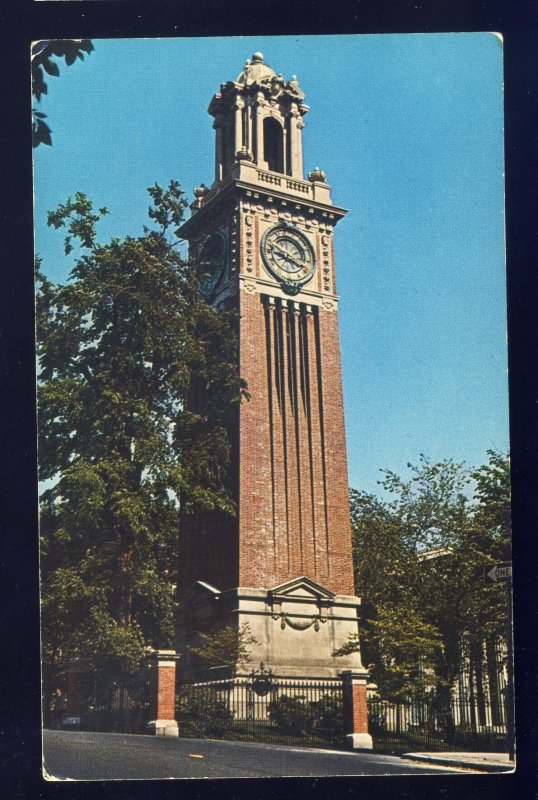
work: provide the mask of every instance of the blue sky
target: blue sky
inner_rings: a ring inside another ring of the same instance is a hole
[[[177,177],[192,199],[192,187],[213,182],[213,132],[207,106],[222,82],[237,77],[246,58],[261,49],[268,64],[287,78],[296,73],[310,108],[303,133],[305,175],[318,164],[326,173],[336,203],[350,210],[335,232],[350,485],[377,493],[380,467],[406,474],[406,465],[423,453],[434,459],[451,457],[475,466],[485,461],[487,448],[508,450],[507,371],[504,236],[502,43],[491,33],[459,34],[94,40],[95,52],[48,80],[49,93],[40,104],[53,130],[53,148],[42,146],[35,151],[36,249],[50,278],[65,281],[71,265],[62,252],[63,235],[46,227],[46,213],[77,191],[84,191],[99,206],[106,205],[111,213],[100,225],[101,239],[139,233],[146,220],[148,186]]]

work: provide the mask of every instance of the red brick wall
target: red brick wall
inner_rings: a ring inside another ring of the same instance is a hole
[[[259,295],[242,292],[240,300],[240,374],[247,382],[251,400],[240,405],[239,460],[239,585],[255,587],[270,586],[275,572],[275,550],[273,516],[272,475],[267,366],[264,308]]]
[[[337,594],[354,594],[345,440],[337,316],[335,312],[294,310],[287,301],[267,305],[259,294],[241,293],[240,372],[248,382],[251,401],[241,406],[239,456],[240,463],[239,522],[239,581],[242,586],[268,587],[303,574],[319,581]]]
[[[328,551],[328,566],[327,585],[331,590],[341,594],[354,595],[354,586],[349,505],[348,479],[339,336],[337,312],[319,309],[319,348],[320,378],[322,389],[322,420],[324,437],[325,478],[327,493]]]
[[[187,591],[195,580],[204,580],[221,590],[241,586],[268,588],[304,573],[336,593],[354,595],[354,589],[338,323],[337,312],[318,308],[307,313],[304,304],[294,313],[288,308],[291,301],[274,299],[272,305],[256,291],[246,291],[244,284],[239,293],[240,333],[240,374],[248,383],[251,400],[240,405],[233,471],[238,511],[235,521],[212,513],[184,520],[181,527],[179,577],[180,592]],[[259,270],[259,217],[254,213],[253,249]],[[240,273],[248,279],[244,235],[240,235]],[[325,248],[332,254],[332,240]]]
[[[150,720],[170,720],[175,718],[175,698],[176,666],[152,666],[150,701]]]
[[[366,684],[344,684],[343,700],[344,702],[344,734],[357,733],[368,733],[368,722],[367,699]]]

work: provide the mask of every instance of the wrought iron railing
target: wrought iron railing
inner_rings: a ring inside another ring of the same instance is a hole
[[[340,679],[315,679],[303,680],[295,678],[277,677],[269,673],[252,674],[227,679],[183,684],[179,688],[177,711],[180,736],[200,738],[227,738],[257,741],[309,744],[315,746],[341,746],[343,742],[342,711],[342,683]]]
[[[389,701],[375,696],[368,699],[369,728],[376,749],[386,749],[394,752],[417,751],[506,751],[507,745],[506,709],[504,695],[492,701],[489,697],[480,715],[474,699],[461,692],[447,699],[434,695]]]

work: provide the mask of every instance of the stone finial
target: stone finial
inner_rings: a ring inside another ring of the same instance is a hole
[[[192,191],[197,199],[202,199],[206,196],[209,191],[209,190],[203,183]]]
[[[317,166],[313,171],[309,173],[308,178],[311,182],[326,182],[326,173]]]
[[[264,62],[264,55],[260,52],[255,52],[252,56],[251,60],[246,60],[244,67],[242,71],[235,82],[245,86],[249,86],[255,83],[265,83],[275,76],[274,70]]]

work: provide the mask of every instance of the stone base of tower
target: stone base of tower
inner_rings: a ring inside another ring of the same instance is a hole
[[[359,597],[336,595],[309,578],[304,576],[269,589],[242,587],[222,592],[206,583],[198,582],[188,599],[188,619],[184,620],[178,647],[185,651],[189,643],[195,641],[197,631],[209,630],[219,626],[234,625],[239,630],[247,622],[249,635],[256,641],[248,645],[249,669],[257,669],[261,663],[276,675],[301,678],[337,678],[346,670],[364,673],[359,651],[336,657],[335,653],[357,635]],[[182,660],[183,677],[198,678],[187,657]]]
[[[360,651],[341,656],[334,654],[357,637],[359,597],[336,595],[304,575],[268,590],[243,587],[222,592],[205,582],[197,582],[190,595],[184,599],[184,615],[178,647],[182,651],[181,666],[181,679],[187,697],[191,686],[214,687],[221,702],[224,695],[236,720],[249,719],[267,720],[271,718],[271,703],[280,693],[304,699],[305,693],[314,702],[321,699],[323,692],[339,693],[342,703],[342,728],[346,745],[351,749],[370,750],[373,745],[368,729],[367,691],[368,675],[361,662]],[[228,664],[201,670],[200,663],[190,657],[190,649],[199,645],[198,634],[230,626],[239,631],[248,623],[248,665]],[[255,700],[252,692],[267,700]],[[249,718],[249,701],[252,705]]]

